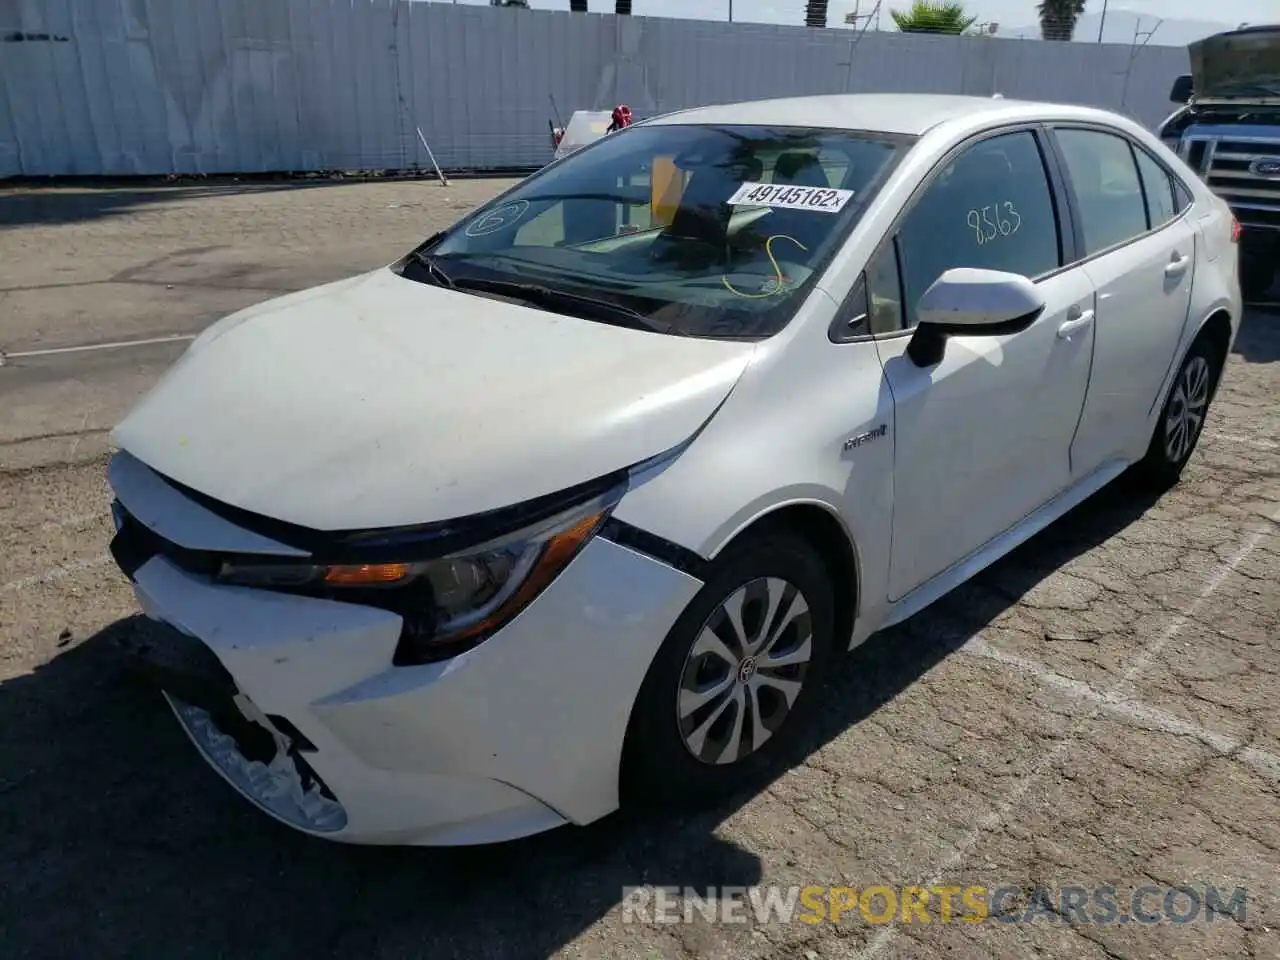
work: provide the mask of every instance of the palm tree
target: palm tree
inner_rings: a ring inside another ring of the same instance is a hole
[[[1041,0],[1037,6],[1040,19],[1042,38],[1046,40],[1072,41],[1077,21],[1085,10],[1086,0]]]
[[[977,16],[969,15],[962,3],[936,0],[915,0],[909,11],[890,10],[890,15],[901,32],[939,33],[959,35],[969,29],[977,20]]]
[[[631,0],[615,0],[615,14],[619,16],[630,16],[632,12],[632,4]]]
[[[570,8],[571,12],[575,12],[584,13],[588,12],[587,0],[570,0]]]
[[[808,0],[805,13],[805,25],[814,28],[825,28],[827,24],[828,0]]]

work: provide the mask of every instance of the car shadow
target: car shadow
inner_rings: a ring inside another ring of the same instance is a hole
[[[755,796],[752,792],[702,810],[622,811],[584,828],[566,828],[522,841],[468,849],[355,848],[307,838],[278,825],[239,798],[201,761],[156,693],[130,680],[115,647],[121,636],[150,627],[132,616],[73,646],[30,674],[0,685],[0,890],[9,956],[313,956],[546,957],[571,942],[621,903],[624,887],[634,885],[751,885],[762,881],[766,868],[758,856],[717,835],[716,828]],[[1047,575],[1131,524],[1155,501],[1131,492],[1121,481],[1070,513],[1031,541],[915,618],[873,637],[835,671],[813,724],[789,761],[795,765],[876,712],[967,641]]]
[[[1250,363],[1269,363],[1280,359],[1280,300],[1266,304],[1250,304],[1246,310],[1232,351]]]
[[[420,169],[375,171],[335,171],[225,175],[148,176],[125,178],[61,177],[44,178],[30,177],[11,178],[0,182],[0,230],[31,225],[51,225],[96,221],[147,207],[223,196],[336,187],[373,181],[436,181],[435,171]],[[519,167],[456,172],[448,175],[450,181],[520,178],[535,172],[536,168]]]
[[[118,185],[52,181],[27,191],[7,181],[0,192],[0,230],[33,225],[52,225],[91,222],[137,211],[142,208],[233,195],[302,190],[340,186],[353,181],[341,178],[318,177],[314,179],[263,179],[251,182],[234,180],[176,184],[160,180]]]

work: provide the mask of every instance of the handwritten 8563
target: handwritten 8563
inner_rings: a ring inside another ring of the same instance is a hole
[[[976,242],[981,246],[1003,237],[1008,237],[1018,232],[1022,219],[1010,200],[968,211],[967,223],[975,232]]]

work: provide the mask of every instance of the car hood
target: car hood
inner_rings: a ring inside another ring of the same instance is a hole
[[[1195,100],[1210,99],[1248,100],[1280,100],[1280,26],[1272,28],[1254,28],[1209,37],[1189,45]]]
[[[466,516],[563,490],[666,451],[691,437],[717,410],[749,362],[755,344],[679,337],[612,326],[417,283],[386,269],[257,305],[226,318],[205,331],[113,432],[116,445],[174,481],[235,507],[318,530],[350,530],[427,523]]]

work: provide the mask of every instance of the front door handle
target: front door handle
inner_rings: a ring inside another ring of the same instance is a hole
[[[1180,255],[1175,252],[1171,260],[1165,269],[1165,275],[1169,277],[1179,277],[1185,273],[1190,261],[1189,257]]]
[[[1086,311],[1072,311],[1068,319],[1057,328],[1057,337],[1061,339],[1068,339],[1075,333],[1090,326],[1093,322],[1095,317],[1095,311],[1091,309]]]

